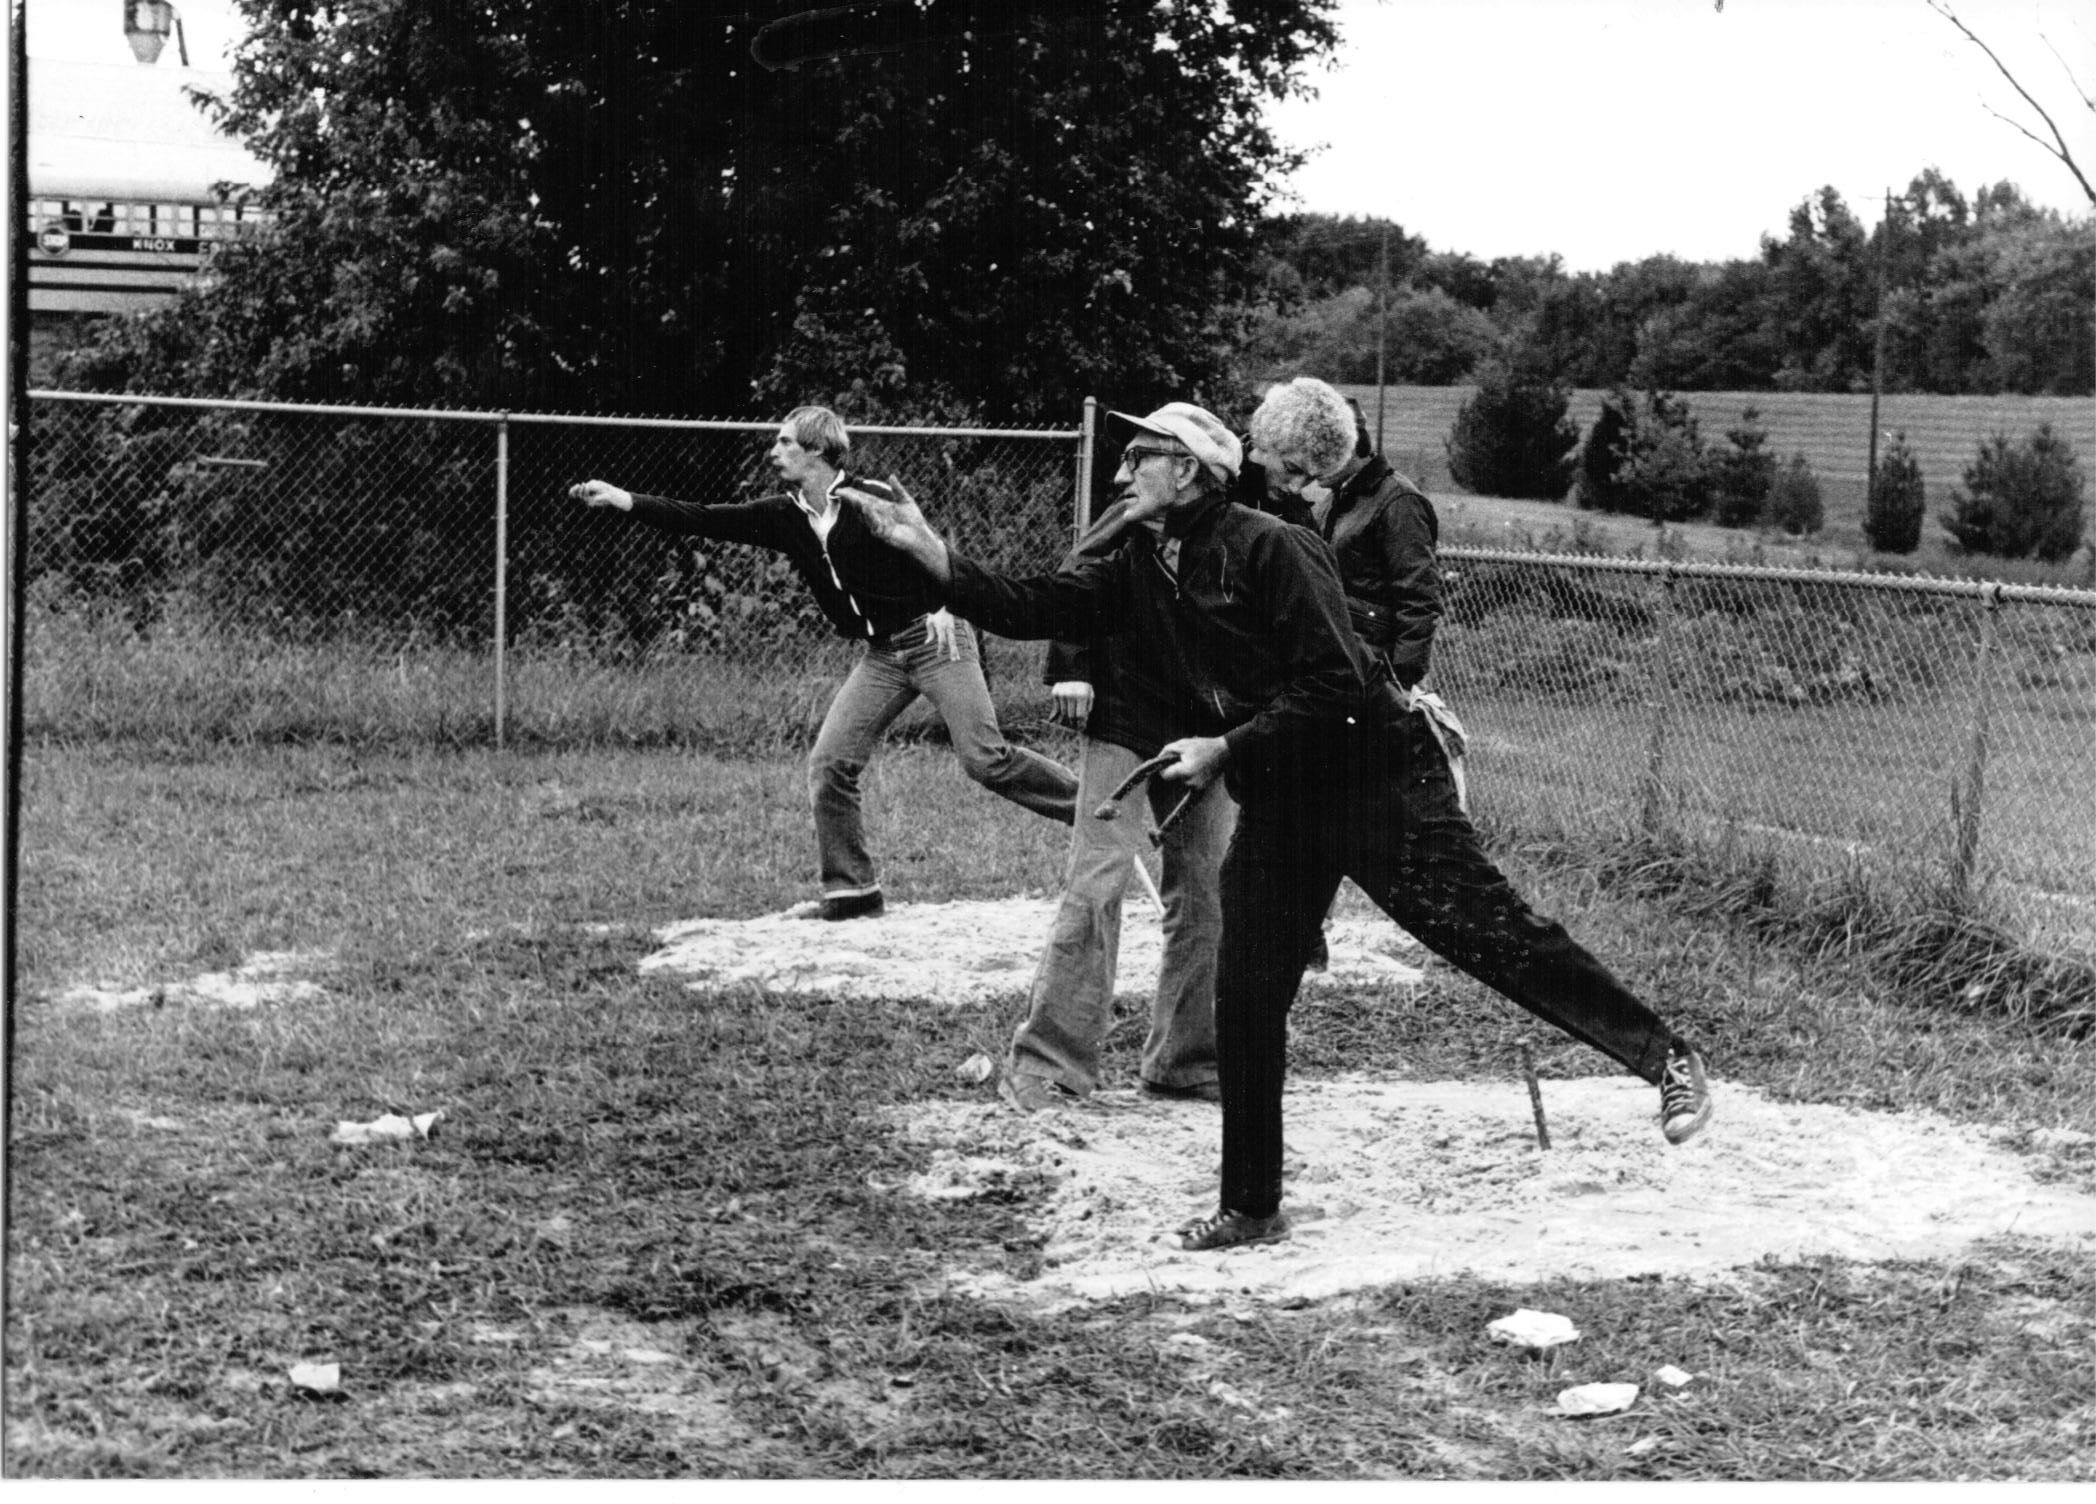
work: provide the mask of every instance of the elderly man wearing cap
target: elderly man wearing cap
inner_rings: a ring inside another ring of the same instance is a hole
[[[891,499],[847,489],[878,535],[918,559],[951,607],[1006,636],[1036,638],[1115,630],[1159,634],[1177,663],[1198,730],[1164,748],[1178,759],[1162,776],[1197,789],[1225,776],[1240,813],[1222,869],[1223,914],[1216,1006],[1224,1155],[1219,1208],[1179,1229],[1182,1248],[1215,1249],[1287,1236],[1281,1201],[1286,1022],[1314,931],[1345,876],[1435,953],[1659,1087],[1659,1121],[1666,1140],[1678,1144],[1704,1127],[1712,1109],[1701,1055],[1554,922],[1532,910],[1481,850],[1431,732],[1375,667],[1349,623],[1345,594],[1326,546],[1303,529],[1229,502],[1212,484],[1215,469],[1238,469],[1240,443],[1208,412],[1174,403],[1145,418],[1113,413],[1109,423],[1128,439],[1116,484],[1133,499],[1130,520],[1163,519],[1154,544],[1140,531],[1113,556],[1024,580],[1000,576],[949,550],[898,484]]]
[[[1133,820],[1100,819],[1101,804],[1158,748],[1195,730],[1198,723],[1165,636],[1138,632],[1057,640],[1045,663],[1058,720],[1083,730],[1078,805],[1062,893],[999,1084],[1002,1098],[1024,1112],[1068,1106],[1090,1095],[1098,1086],[1101,1046],[1110,1026],[1123,907],[1141,840]],[[1137,1073],[1144,1093],[1166,1099],[1219,1101],[1214,1016],[1217,945],[1221,923],[1219,867],[1237,812],[1224,789],[1210,789],[1178,811],[1168,787],[1151,780],[1143,792],[1161,829],[1163,952]],[[1067,557],[1063,567],[1110,556],[1144,532],[1153,551],[1164,541],[1161,513],[1132,521],[1132,494],[1108,506]],[[1200,443],[1204,435],[1188,415],[1167,408],[1157,420],[1182,443]],[[1233,483],[1232,469],[1218,455],[1196,480],[1214,489]]]

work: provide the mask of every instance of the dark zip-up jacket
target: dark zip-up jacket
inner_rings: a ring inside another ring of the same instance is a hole
[[[1427,673],[1433,634],[1442,611],[1441,582],[1435,550],[1439,525],[1430,499],[1409,479],[1396,471],[1378,454],[1334,494],[1319,529],[1331,547],[1356,631],[1370,650],[1386,657],[1400,684],[1415,686]]]
[[[1172,665],[1162,661],[1149,640],[1135,633],[1116,637],[1053,641],[1045,657],[1042,682],[1049,686],[1068,681],[1091,683],[1095,697],[1084,728],[1085,735],[1110,742],[1149,757],[1163,744],[1190,734],[1175,700]],[[1317,533],[1310,507],[1297,496],[1268,494],[1261,466],[1246,464],[1243,476],[1228,489],[1230,499],[1257,511],[1270,513]],[[1124,516],[1132,502],[1126,498],[1106,508],[1064,559],[1062,568],[1070,568],[1084,557],[1101,557],[1124,545],[1129,527]]]
[[[1094,696],[1083,734],[1121,746],[1147,759],[1166,743],[1193,733],[1191,699],[1179,677],[1177,656],[1163,637],[1134,632],[1082,640],[1059,639],[1049,645],[1042,681],[1049,685],[1077,679],[1092,684]],[[1136,533],[1154,537],[1141,523],[1129,523],[1124,516],[1133,502],[1123,499],[1105,510],[1064,559],[1062,568],[1071,569],[1088,559],[1103,559],[1128,544]]]
[[[750,544],[784,554],[811,589],[818,604],[840,636],[862,640],[886,636],[939,607],[937,593],[915,562],[877,539],[857,507],[840,499],[836,520],[825,542],[817,537],[808,514],[793,495],[783,493],[749,502],[705,504],[635,493],[631,516],[666,533]],[[883,482],[840,474],[832,493],[849,486],[888,500],[892,493]]]
[[[1057,573],[1020,578],[1001,576],[950,550],[951,578],[945,593],[948,606],[987,630],[1018,639],[1140,634],[1155,644],[1159,663],[1170,666],[1172,709],[1184,718],[1184,735],[1222,736],[1229,744],[1229,787],[1241,800],[1283,781],[1298,781],[1326,762],[1328,750],[1352,728],[1390,724],[1404,712],[1348,624],[1345,596],[1326,545],[1309,531],[1215,495],[1165,519],[1165,527],[1181,541],[1176,576],[1166,568],[1157,541],[1146,527],[1125,528],[1126,542],[1104,557],[1088,557]]]

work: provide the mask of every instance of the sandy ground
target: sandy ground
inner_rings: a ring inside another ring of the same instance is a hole
[[[932,904],[892,904],[880,919],[827,923],[805,917],[812,904],[746,920],[719,919],[688,921],[658,932],[664,948],[642,962],[642,969],[688,974],[696,987],[751,982],[773,990],[859,997],[926,998],[951,1006],[977,1005],[992,997],[1023,997],[1028,991],[1053,916],[1054,900],[1039,896]],[[1408,987],[1421,981],[1423,949],[1381,914],[1348,916],[1343,910],[1327,931],[1330,970],[1306,977],[1306,991],[1373,981]],[[1116,995],[1145,1000],[1155,989],[1162,948],[1161,916],[1146,898],[1125,905]]]
[[[1154,1102],[1126,1088],[1102,1090],[1080,1108],[1026,1118],[1001,1105],[987,1079],[979,1101],[931,1101],[892,1112],[897,1131],[930,1146],[931,1170],[890,1192],[924,1199],[1006,1194],[1014,1183],[1049,1187],[1031,1201],[1045,1268],[1031,1281],[959,1267],[948,1274],[957,1289],[1049,1310],[1148,1290],[1201,1301],[1240,1296],[1316,1300],[1363,1287],[1464,1271],[1508,1282],[1647,1274],[1714,1277],[1761,1260],[1827,1254],[1862,1260],[1954,1256],[1978,1240],[2008,1232],[2069,1242],[2096,1252],[2096,1197],[2034,1180],[2028,1159],[1986,1132],[1919,1113],[1874,1113],[1781,1101],[1718,1079],[1713,1126],[1688,1146],[1668,1147],[1656,1128],[1657,1091],[1630,1076],[1543,1081],[1552,1148],[1541,1151],[1522,1081],[1396,1082],[1365,1078],[1295,1082],[1289,1086],[1285,1204],[1298,1223],[1289,1241],[1209,1255],[1179,1252],[1170,1229],[1214,1208],[1221,1114],[1212,1104]],[[694,987],[739,982],[832,995],[917,996],[956,1006],[1024,993],[1052,911],[1046,897],[930,905],[894,904],[882,919],[826,925],[786,914],[673,925],[642,968],[690,974]],[[1331,971],[1306,977],[1306,991],[1373,980],[1401,988],[1418,984],[1420,949],[1381,915],[1345,915],[1330,931]],[[1119,991],[1139,1000],[1154,986],[1161,936],[1154,907],[1133,901],[1126,911]],[[2096,1150],[2096,1136],[2056,1130],[2044,1143],[2076,1158]]]
[[[928,1147],[929,1170],[885,1192],[924,1200],[1008,1195],[1023,1186],[1043,1267],[1031,1280],[958,1264],[945,1275],[955,1289],[1046,1311],[1147,1290],[1192,1301],[1321,1299],[1361,1288],[1464,1271],[1506,1282],[1648,1274],[1714,1278],[1772,1257],[1948,1258],[2003,1232],[2060,1241],[2096,1255],[2096,1197],[2032,1175],[2047,1158],[2082,1167],[2096,1159],[2096,1134],[1962,1125],[1932,1116],[1784,1102],[1718,1077],[1712,1126],[1687,1146],[1669,1148],[1656,1129],[1657,1092],[1627,1075],[1542,1081],[1552,1148],[1539,1149],[1528,1093],[1519,1079],[1412,1083],[1363,1077],[1290,1082],[1284,1204],[1298,1224],[1287,1242],[1208,1254],[1181,1253],[1170,1230],[1215,1206],[1221,1111],[1212,1104],[1150,1101],[1126,1087],[1102,1090],[1080,1108],[1024,1117],[998,1101],[992,1065],[957,1034],[952,1070],[975,1094],[890,1109],[893,1130]],[[743,982],[791,993],[918,998],[956,1009],[1023,996],[1048,925],[1052,900],[1040,896],[945,904],[894,904],[881,919],[828,925],[786,913],[671,925],[640,968],[687,976],[695,989]],[[325,970],[326,956],[272,953],[227,972],[121,993],[74,988],[61,1001],[96,1010],[174,1005],[236,1007],[322,995],[303,972]],[[1421,983],[1421,950],[1382,916],[1343,901],[1330,930],[1331,970],[1306,977],[1306,992],[1374,982],[1396,995]],[[1138,899],[1126,911],[1119,991],[1140,1000],[1154,987],[1161,941],[1156,909]]]

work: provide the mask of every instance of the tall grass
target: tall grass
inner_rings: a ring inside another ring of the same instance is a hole
[[[112,602],[32,596],[25,619],[24,727],[31,738],[191,749],[313,743],[402,749],[489,746],[496,742],[495,662],[488,649],[355,633],[303,639],[230,623],[175,596],[159,604],[148,623]],[[730,662],[672,650],[606,652],[591,644],[520,647],[506,654],[503,741],[522,747],[671,747],[731,754],[765,752],[806,744],[847,671],[854,648],[818,641],[782,667]],[[1008,734],[1024,739],[1047,731],[1034,646],[996,642],[986,650],[993,696]],[[902,740],[944,732],[922,704],[895,728]]]

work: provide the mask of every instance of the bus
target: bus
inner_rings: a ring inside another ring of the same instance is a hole
[[[266,168],[214,126],[189,95],[191,88],[223,94],[231,88],[230,73],[31,57],[29,66],[28,287],[30,313],[116,313],[148,308],[171,301],[181,286],[204,271],[213,248],[253,229],[262,217],[246,200],[270,177]]]

